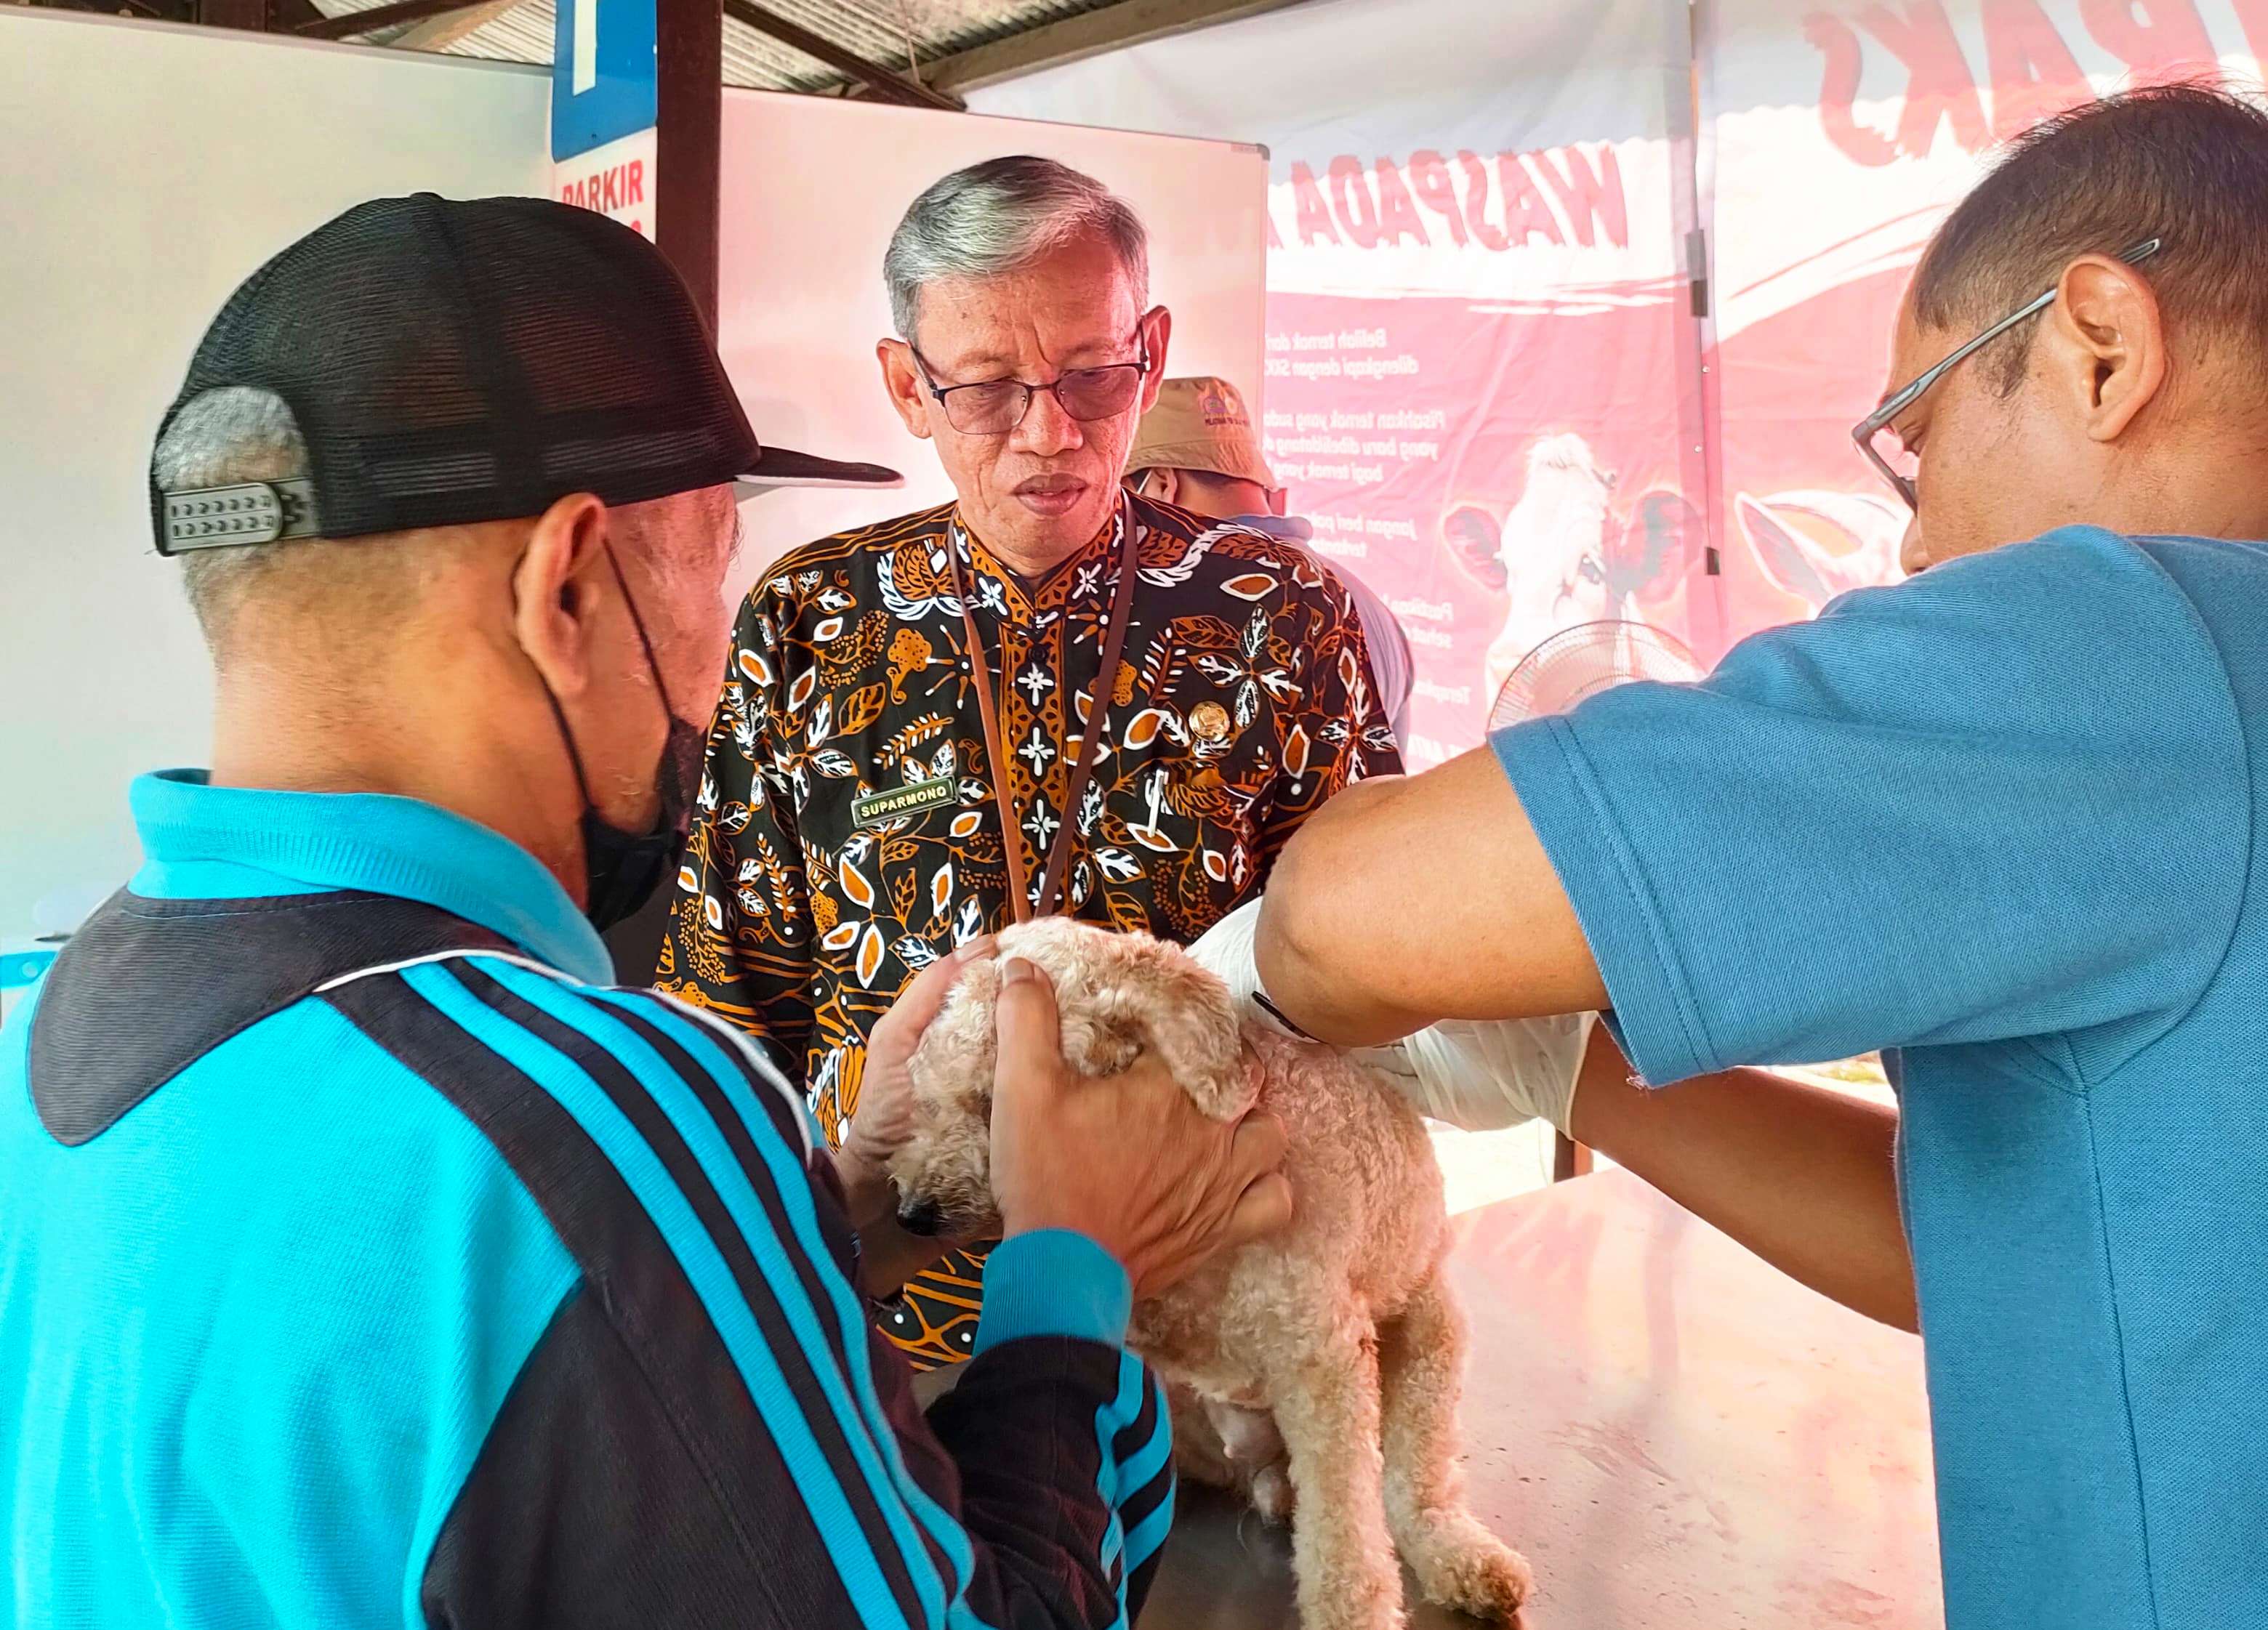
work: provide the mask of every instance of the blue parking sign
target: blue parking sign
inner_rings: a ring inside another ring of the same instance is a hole
[[[655,125],[657,118],[656,0],[557,0],[550,126],[552,158],[557,163]]]

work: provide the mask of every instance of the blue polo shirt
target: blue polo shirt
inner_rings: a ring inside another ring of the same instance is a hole
[[[1817,620],[1748,640],[1697,687],[1629,686],[1492,742],[1580,915],[1636,1068],[1657,1083],[1742,1064],[1819,1061],[1883,1047],[1900,1097],[1899,1186],[1916,1272],[1933,1426],[1948,1619],[1952,1630],[2144,1630],[2268,1624],[2268,875],[2255,839],[2268,805],[2268,544],[2115,536],[2074,527],[1836,600]]]
[[[652,992],[608,989],[606,949],[558,883],[526,851],[447,811],[405,798],[219,789],[180,772],[136,781],[132,804],[149,863],[80,930],[0,1034],[0,1630],[413,1630],[425,1626],[965,1630],[1006,1624],[1122,1629],[1139,1606],[1171,1520],[1170,1430],[1158,1383],[1121,1345],[1131,1297],[1123,1269],[1079,1234],[1029,1233],[1000,1248],[970,1370],[950,1406],[924,1419],[902,1362],[873,1334],[832,1165],[796,1092],[729,1026]]]

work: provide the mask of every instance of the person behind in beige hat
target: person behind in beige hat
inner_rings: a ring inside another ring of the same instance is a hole
[[[1138,428],[1124,481],[1137,494],[1212,518],[1233,521],[1283,540],[1307,544],[1314,534],[1306,518],[1285,515],[1285,495],[1265,460],[1241,394],[1231,381],[1215,377],[1167,378]],[[1329,566],[1348,590],[1364,632],[1374,683],[1397,741],[1406,748],[1413,666],[1408,638],[1388,605],[1335,560]]]

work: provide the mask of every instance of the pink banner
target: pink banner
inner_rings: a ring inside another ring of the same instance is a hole
[[[1718,449],[1712,529],[1722,559],[1727,635],[1808,615],[1834,592],[1895,577],[1905,509],[1856,453],[1847,432],[1884,393],[1890,332],[1913,262],[1943,215],[1982,175],[1994,145],[2050,114],[2119,86],[2205,76],[2257,84],[2257,51],[2268,33],[2268,0],[1849,0],[1793,9],[1776,0],[1715,0],[1697,18],[1713,282],[1719,293],[1712,362]]]
[[[1582,28],[1511,24],[1498,5],[1438,0],[1399,8],[1440,22],[1461,10],[1469,27],[1446,35],[1490,40],[1520,65],[1484,85],[1365,101],[1361,86],[1409,77],[1360,53],[1329,58],[1345,82],[1318,99],[1329,112],[1271,131],[1270,297],[1263,426],[1269,459],[1315,530],[1317,550],[1389,602],[1410,640],[1417,668],[1407,758],[1420,769],[1477,744],[1508,675],[1545,638],[1574,624],[1638,618],[1685,636],[1696,618],[1713,630],[1717,599],[1705,581],[1699,332],[1690,310],[1685,234],[1694,217],[1689,154],[1672,134],[1689,123],[1681,15],[1650,0],[1602,6]],[[1373,7],[1368,38],[1418,45],[1418,33],[1384,28]],[[1515,47],[1504,37],[1518,26],[1535,31]]]
[[[1612,618],[1653,625],[1709,663],[1747,632],[1810,615],[1837,592],[1894,577],[1904,507],[1855,453],[1847,432],[1883,392],[1890,323],[1914,259],[1946,209],[1975,182],[1992,143],[2060,106],[2119,84],[2212,72],[2257,83],[2268,0],[1703,0],[1510,6],[1498,0],[1307,0],[1309,4],[1079,64],[985,92],[986,109],[1265,141],[1271,150],[1268,366],[1262,401],[1268,450],[1327,556],[1390,601],[1410,638],[1418,672],[1410,759],[1419,768],[1476,743],[1507,670],[1557,629]]]
[[[1380,301],[1332,295],[1272,294],[1266,423],[1270,459],[1316,529],[1316,548],[1389,600],[1410,641],[1418,678],[1410,711],[1412,767],[1425,766],[1476,743],[1489,707],[1515,662],[1556,630],[1576,623],[1631,616],[1683,630],[1703,542],[1697,504],[1686,495],[1675,411],[1657,384],[1691,363],[1690,341],[1667,292],[1580,310],[1504,311],[1448,296]]]
[[[1695,616],[1714,628],[1715,594],[1703,583],[1700,335],[1690,312],[1687,233],[1693,224],[1689,15],[1684,0],[1603,0],[1581,7],[1512,6],[1501,0],[1309,0],[1307,4],[996,87],[979,97],[983,109],[1263,141],[1271,151],[1266,378],[1244,384],[1262,409],[1267,453],[1324,554],[1394,606],[1416,660],[1408,760],[1418,769],[1476,745],[1507,669],[1555,629],[1611,616],[1642,617],[1684,635]]]

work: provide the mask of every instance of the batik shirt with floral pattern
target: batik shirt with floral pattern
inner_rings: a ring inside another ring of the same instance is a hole
[[[1020,581],[966,532],[949,506],[828,538],[784,555],[753,589],[740,613],[658,982],[766,1039],[809,1082],[814,1112],[831,1142],[856,1111],[868,1034],[909,980],[958,943],[1012,921],[994,774],[1006,776],[1026,878],[1036,896],[1052,843],[1067,821],[1075,829],[1063,908],[1082,919],[1187,943],[1261,889],[1275,858],[1306,817],[1348,782],[1401,767],[1375,694],[1358,618],[1339,581],[1298,546],[1130,496],[1095,540],[1037,581]],[[959,1252],[909,1286],[882,1325],[920,1363],[951,1362],[970,1350],[980,1296],[981,1259]],[[1106,715],[1091,778],[1075,809],[1064,807],[1071,764],[1094,697],[1128,525],[1135,529],[1137,580],[1120,665],[1102,681]],[[989,764],[949,551],[957,552],[995,685],[1005,765]]]

